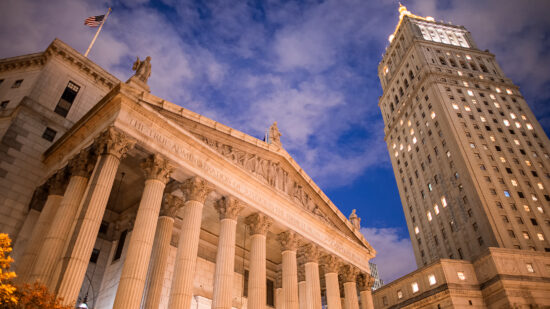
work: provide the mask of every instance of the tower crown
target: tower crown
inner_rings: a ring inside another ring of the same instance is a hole
[[[405,16],[406,16],[417,19],[428,21],[435,21],[433,17],[428,16],[424,17],[413,14],[409,11],[408,11],[406,7],[400,3],[399,6],[398,10],[400,14],[399,17],[399,21],[394,32],[388,38],[389,42],[393,42],[392,41],[400,26],[404,17]]]

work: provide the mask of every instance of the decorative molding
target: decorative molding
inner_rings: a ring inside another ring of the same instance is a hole
[[[225,219],[229,219],[236,220],[240,211],[244,208],[244,204],[239,201],[233,197],[229,196],[224,196],[216,202],[215,207],[219,214],[221,220]]]
[[[352,265],[346,264],[348,265],[343,265],[341,268],[341,273],[343,280],[344,283],[349,282],[356,282],[357,277],[359,273],[359,269]]]
[[[184,206],[184,201],[183,199],[172,194],[165,194],[164,198],[164,202],[162,205],[160,212],[160,216],[165,216],[173,218],[175,218],[177,212],[180,208]]]
[[[324,268],[324,270],[325,274],[330,273],[338,273],[342,265],[339,259],[335,256],[331,254],[327,254],[322,257],[321,262]]]
[[[181,190],[185,196],[186,200],[193,200],[204,204],[207,196],[213,189],[211,185],[205,180],[199,177],[195,176],[184,181],[181,186]]]
[[[169,163],[168,160],[157,154],[153,154],[146,158],[140,165],[145,174],[146,179],[155,179],[161,181],[165,184],[169,181],[171,172],[172,173],[174,169]]]
[[[298,234],[290,230],[281,233],[278,235],[278,239],[280,243],[281,247],[281,251],[296,251],[300,242]]]
[[[357,277],[357,282],[359,289],[359,291],[371,291],[372,288],[375,282],[375,278],[369,274],[365,273],[360,273]]]
[[[89,149],[82,150],[69,161],[68,166],[71,176],[78,176],[86,178],[90,177],[95,165],[95,162],[97,158],[94,153],[94,152]]]
[[[128,151],[134,147],[136,140],[127,136],[127,135],[111,126],[109,128],[100,134],[96,140],[97,148],[97,153],[101,155],[104,154],[109,154],[121,159],[125,156]]]
[[[68,184],[68,174],[65,168],[58,171],[58,172],[48,179],[47,183],[48,189],[48,194],[51,195],[58,195],[63,196],[65,192],[65,190]]]
[[[280,163],[260,157],[256,154],[246,152],[229,145],[222,143],[198,134],[194,133],[195,136],[201,140],[207,145],[215,150],[227,159],[254,175],[258,179],[285,194],[303,208],[323,221],[333,226],[336,226],[313,200],[310,194],[306,192],[305,185],[291,178],[288,171],[282,167]]]
[[[266,235],[267,231],[272,224],[273,220],[267,216],[262,213],[258,212],[248,216],[246,219],[246,224],[249,226],[251,235],[261,234],[262,235]]]

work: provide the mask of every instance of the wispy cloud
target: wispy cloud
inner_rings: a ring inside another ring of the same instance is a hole
[[[369,242],[377,251],[377,256],[371,261],[377,264],[379,274],[386,284],[411,272],[416,269],[416,265],[411,242],[409,238],[403,238],[399,237],[397,229],[391,228],[362,228],[361,232]]]

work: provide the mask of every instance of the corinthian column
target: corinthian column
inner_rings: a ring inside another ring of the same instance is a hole
[[[275,309],[283,309],[284,307],[284,296],[282,286],[282,272],[280,269],[277,273],[275,283]]]
[[[268,217],[261,213],[256,213],[246,217],[246,222],[250,229],[251,238],[250,239],[251,244],[249,268],[248,295],[248,308],[253,309],[266,308],[266,235],[267,231],[272,224],[272,220]]]
[[[202,213],[203,206],[207,196],[211,191],[210,185],[203,179],[197,177],[193,177],[182,184],[182,190],[187,199],[182,210],[182,226],[177,251],[168,308],[190,308],[192,299],[193,285],[200,233]]]
[[[68,246],[70,251],[63,264],[63,269],[57,289],[57,296],[63,298],[64,305],[74,304],[83,281],[97,235],[121,158],[130,149],[134,146],[135,141],[113,127],[110,127],[96,139],[97,154],[100,154],[80,205],[80,215],[76,223],[76,227]]]
[[[357,278],[360,293],[361,305],[361,309],[374,309],[373,301],[372,296],[372,287],[374,284],[375,279],[370,274],[366,273],[361,273]]]
[[[159,216],[150,264],[150,270],[148,283],[147,284],[144,309],[158,309],[160,303],[162,290],[164,281],[164,276],[170,250],[170,243],[173,229],[174,219],[178,209],[182,207],[184,203],[182,199],[171,194],[167,194]]]
[[[336,257],[331,255],[326,255],[323,259],[324,268],[325,276],[326,292],[328,309],[342,309],[341,304],[340,291],[338,277],[338,271],[341,265]]]
[[[236,227],[238,214],[245,206],[233,197],[223,197],[215,204],[220,216],[220,229],[214,278],[214,284],[212,306],[213,309],[232,309],[232,292],[234,272],[235,248]]]
[[[303,259],[304,257],[304,262],[306,285],[306,309],[321,309],[322,304],[321,297],[321,293],[319,273],[319,266],[318,262],[320,255],[319,251],[317,246],[313,244],[307,244],[301,248]]]
[[[359,309],[359,305],[357,296],[357,292],[356,279],[359,272],[358,269],[351,265],[344,265],[342,268],[343,279],[344,283],[345,305],[345,309]]]
[[[52,222],[52,227],[46,235],[36,263],[33,269],[31,277],[31,281],[38,281],[43,283],[52,291],[55,287],[56,283],[52,277],[57,266],[61,261],[69,234],[70,235],[72,226],[76,219],[79,204],[85,191],[89,178],[94,166],[94,159],[89,150],[83,150],[69,162],[69,171],[71,176],[64,195],[57,212]]]
[[[58,172],[46,182],[49,190],[47,199],[40,214],[25,251],[17,268],[19,275],[17,282],[22,283],[32,283],[31,278],[32,270],[37,261],[37,257],[44,241],[44,237],[49,231],[64,194],[67,184],[67,172],[63,169]]]
[[[282,281],[285,304],[284,309],[298,309],[299,307],[298,289],[297,282],[297,271],[296,252],[299,242],[298,235],[292,231],[287,231],[279,234],[279,239],[282,251],[282,262],[283,266],[282,275]]]
[[[144,188],[138,210],[134,227],[128,247],[113,308],[139,308],[141,303],[154,237],[155,232],[165,186],[173,169],[164,158],[156,154],[150,156],[142,162],[141,167],[145,174],[146,179]]]
[[[297,272],[298,276],[298,290],[299,308],[302,309],[306,309],[308,305],[307,304],[308,300],[307,299],[307,288],[305,272],[303,266],[299,266]]]

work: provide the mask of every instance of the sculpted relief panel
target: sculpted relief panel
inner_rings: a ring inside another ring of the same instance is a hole
[[[334,224],[330,221],[317,204],[315,204],[311,197],[300,183],[290,177],[288,171],[283,168],[280,163],[265,159],[255,154],[245,152],[230,145],[224,144],[214,140],[198,134],[193,134],[210,147],[214,149],[223,156],[254,175],[255,177],[288,196],[303,208],[327,223],[334,226]]]

